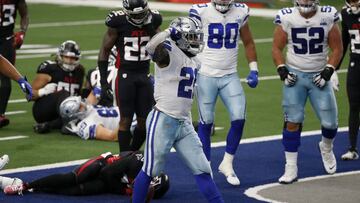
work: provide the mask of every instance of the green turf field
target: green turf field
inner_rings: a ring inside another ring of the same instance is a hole
[[[11,168],[87,158],[105,151],[118,152],[118,143],[95,141],[83,141],[77,137],[65,136],[55,132],[44,135],[35,134],[32,129],[34,122],[31,111],[32,103],[10,103],[7,111],[17,111],[24,110],[28,112],[24,114],[9,115],[11,122],[10,126],[0,129],[0,138],[11,136],[22,135],[28,136],[28,138],[8,141],[0,141],[0,155],[6,153],[10,155],[11,161],[6,168]],[[103,22],[109,10],[90,7],[74,7],[37,4],[29,4],[30,18],[30,27],[27,33],[25,41],[26,45],[36,44],[47,45],[55,47],[65,40],[71,39],[78,42],[83,52],[83,58],[81,62],[87,69],[96,66],[96,60],[88,58],[96,56],[96,51],[100,46],[103,34],[106,28]],[[281,83],[279,79],[261,81],[257,89],[250,89],[245,83],[244,86],[247,98],[247,120],[244,134],[244,138],[256,137],[277,134],[281,133],[283,123],[281,105]],[[260,76],[269,76],[276,75],[276,71],[272,62],[271,53],[271,42],[257,43],[258,58],[260,71]],[[31,82],[34,78],[37,67],[42,61],[50,58],[50,52],[47,57],[40,56],[34,57],[30,54],[19,54],[16,65],[22,73],[26,75]],[[250,22],[253,33],[255,39],[271,39],[274,27],[271,19],[255,17],[251,17]],[[347,114],[348,110],[345,89],[345,73],[339,73],[341,89],[336,95],[338,100],[339,118],[339,127],[347,126]],[[216,109],[216,126],[225,128],[218,131],[211,141],[224,141],[229,125],[229,118],[220,100]],[[315,130],[320,129],[319,123],[308,104],[304,130]],[[239,73],[242,78],[246,77],[249,71],[241,48],[239,60]],[[162,12],[164,19],[162,28],[166,28],[173,17],[186,14]],[[19,89],[17,84],[13,82],[13,90],[11,99],[22,99],[23,95]],[[194,105],[193,117],[197,119],[196,105]],[[70,25],[69,23],[78,24],[80,25]]]

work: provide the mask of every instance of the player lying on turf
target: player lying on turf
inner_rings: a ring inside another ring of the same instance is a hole
[[[102,154],[100,156],[90,159],[70,172],[62,174],[55,174],[43,177],[39,179],[29,182],[25,182],[17,178],[11,178],[0,176],[0,186],[7,195],[21,194],[24,192],[39,192],[66,195],[93,195],[107,193],[117,194],[130,196],[132,193],[132,185],[137,174],[140,170],[143,164],[143,153],[139,151],[134,152],[130,151],[121,153],[120,155],[112,155],[110,152]],[[147,196],[147,200],[161,198],[169,190],[169,178],[166,174],[162,173],[160,175],[153,178],[149,187],[149,192]]]

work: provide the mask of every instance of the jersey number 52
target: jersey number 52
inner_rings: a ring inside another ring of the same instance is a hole
[[[322,53],[323,51],[323,47],[322,43],[324,42],[325,32],[324,34],[324,29],[321,27],[311,27],[310,29],[306,28],[292,28],[291,33],[292,40],[294,45],[293,47],[296,54],[315,54]]]

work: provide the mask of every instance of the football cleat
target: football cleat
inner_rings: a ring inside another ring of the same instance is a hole
[[[319,142],[319,148],[321,155],[324,167],[327,173],[332,174],[333,174],[336,172],[337,168],[337,164],[335,156],[332,149],[332,144],[330,148],[326,148],[322,142]]]
[[[6,155],[3,155],[0,159],[0,171],[9,161],[9,156],[5,154]]]
[[[6,195],[23,195],[23,190],[25,190],[25,187],[23,183],[21,181],[21,184],[15,184],[9,185],[4,188],[4,190],[3,190]]]
[[[351,150],[348,151],[340,157],[342,158],[340,159],[345,160],[355,160],[359,158],[359,156],[357,152],[358,151],[349,151]]]
[[[287,164],[285,166],[285,171],[283,175],[278,179],[279,183],[284,184],[290,184],[297,181],[298,170],[297,165],[293,165]]]
[[[10,122],[8,118],[5,117],[5,115],[0,115],[0,128],[4,127],[8,125],[9,125]]]
[[[34,132],[41,134],[47,133],[50,132],[51,129],[50,128],[49,123],[45,122],[43,123],[38,123],[33,126]]]
[[[232,164],[226,163],[223,161],[222,161],[218,168],[219,172],[223,174],[225,176],[228,183],[235,186],[240,185],[240,181],[235,173],[233,169]]]

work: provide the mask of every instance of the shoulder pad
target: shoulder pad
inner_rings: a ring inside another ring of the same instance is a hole
[[[47,60],[43,62],[38,66],[38,71],[42,71],[43,70],[51,68],[49,66],[49,65],[56,64],[56,62],[55,61]]]
[[[105,20],[105,24],[110,27],[115,27],[122,23],[123,20],[125,16],[125,14],[122,10],[119,10],[115,11],[111,11],[107,16]]]

